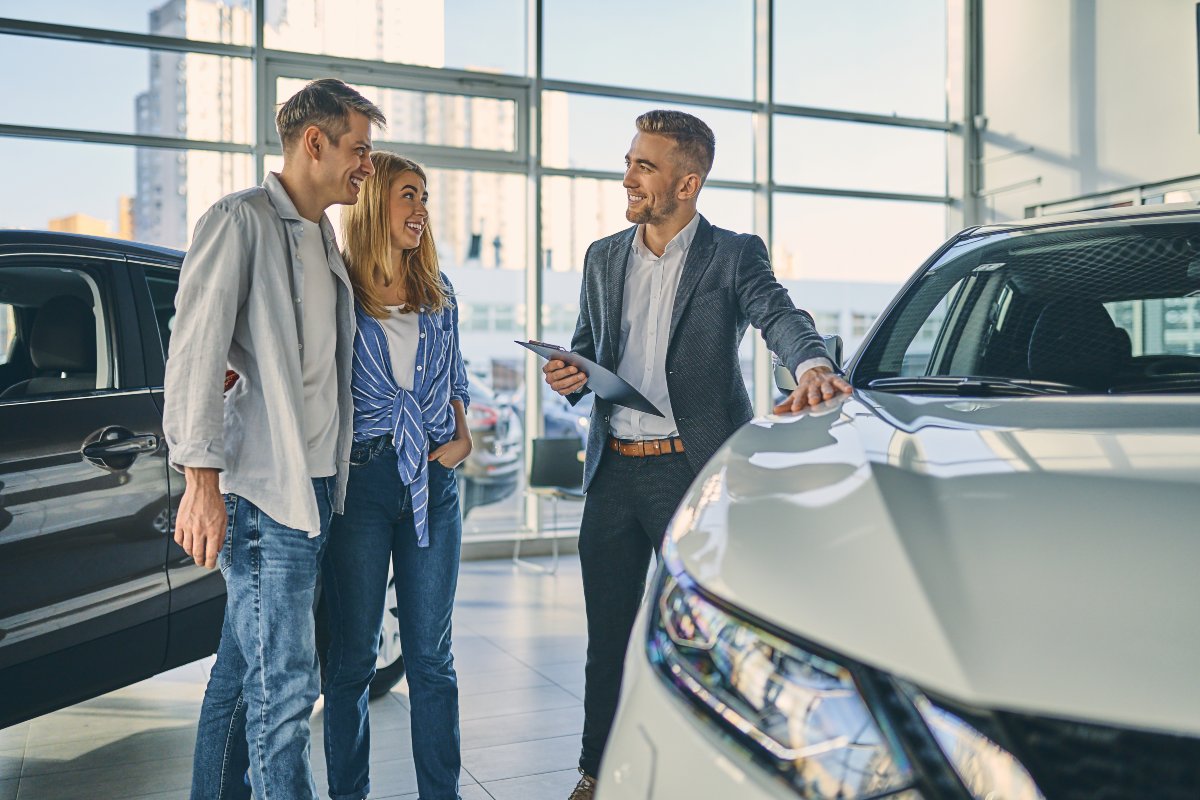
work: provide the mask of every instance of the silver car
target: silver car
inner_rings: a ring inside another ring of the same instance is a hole
[[[670,526],[659,572],[636,626],[627,658],[621,706],[598,782],[600,799],[673,797],[1005,800],[1200,797],[1200,579],[1200,212],[1192,205],[1147,207],[968,229],[941,248],[904,287],[847,368],[854,396],[798,416],[758,418],[737,433],[698,476]]]

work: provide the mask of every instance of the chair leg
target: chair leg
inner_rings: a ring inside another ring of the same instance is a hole
[[[546,575],[553,575],[557,573],[559,558],[559,548],[557,538],[557,510],[559,497],[552,497],[552,530],[551,534],[552,552],[552,564],[548,567],[520,558],[521,539],[515,540],[512,560],[515,567],[528,570]],[[540,529],[534,538],[542,538]]]

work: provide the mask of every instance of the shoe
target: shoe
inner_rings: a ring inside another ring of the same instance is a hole
[[[567,800],[592,800],[595,790],[596,782],[595,778],[587,774],[581,768],[579,771],[581,776],[576,786],[569,796]]]

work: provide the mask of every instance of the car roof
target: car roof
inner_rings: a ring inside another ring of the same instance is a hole
[[[1181,221],[1187,221],[1187,217],[1194,217],[1196,221],[1200,221],[1200,204],[1192,202],[1144,205],[1099,209],[1029,218],[983,225],[970,231],[971,236],[1020,231],[1046,227],[1103,222],[1117,222],[1128,219],[1179,216],[1185,217]]]
[[[79,234],[34,230],[0,229],[0,255],[10,254],[32,248],[44,251],[85,253],[95,255],[117,255],[149,258],[158,261],[178,262],[183,256],[183,252],[175,249],[131,241]]]

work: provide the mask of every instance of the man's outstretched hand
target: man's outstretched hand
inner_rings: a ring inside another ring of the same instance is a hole
[[[851,385],[827,367],[820,366],[809,369],[800,376],[795,390],[773,409],[775,414],[797,413],[807,408],[815,407],[821,403],[832,399],[839,394],[847,394],[853,391]]]

